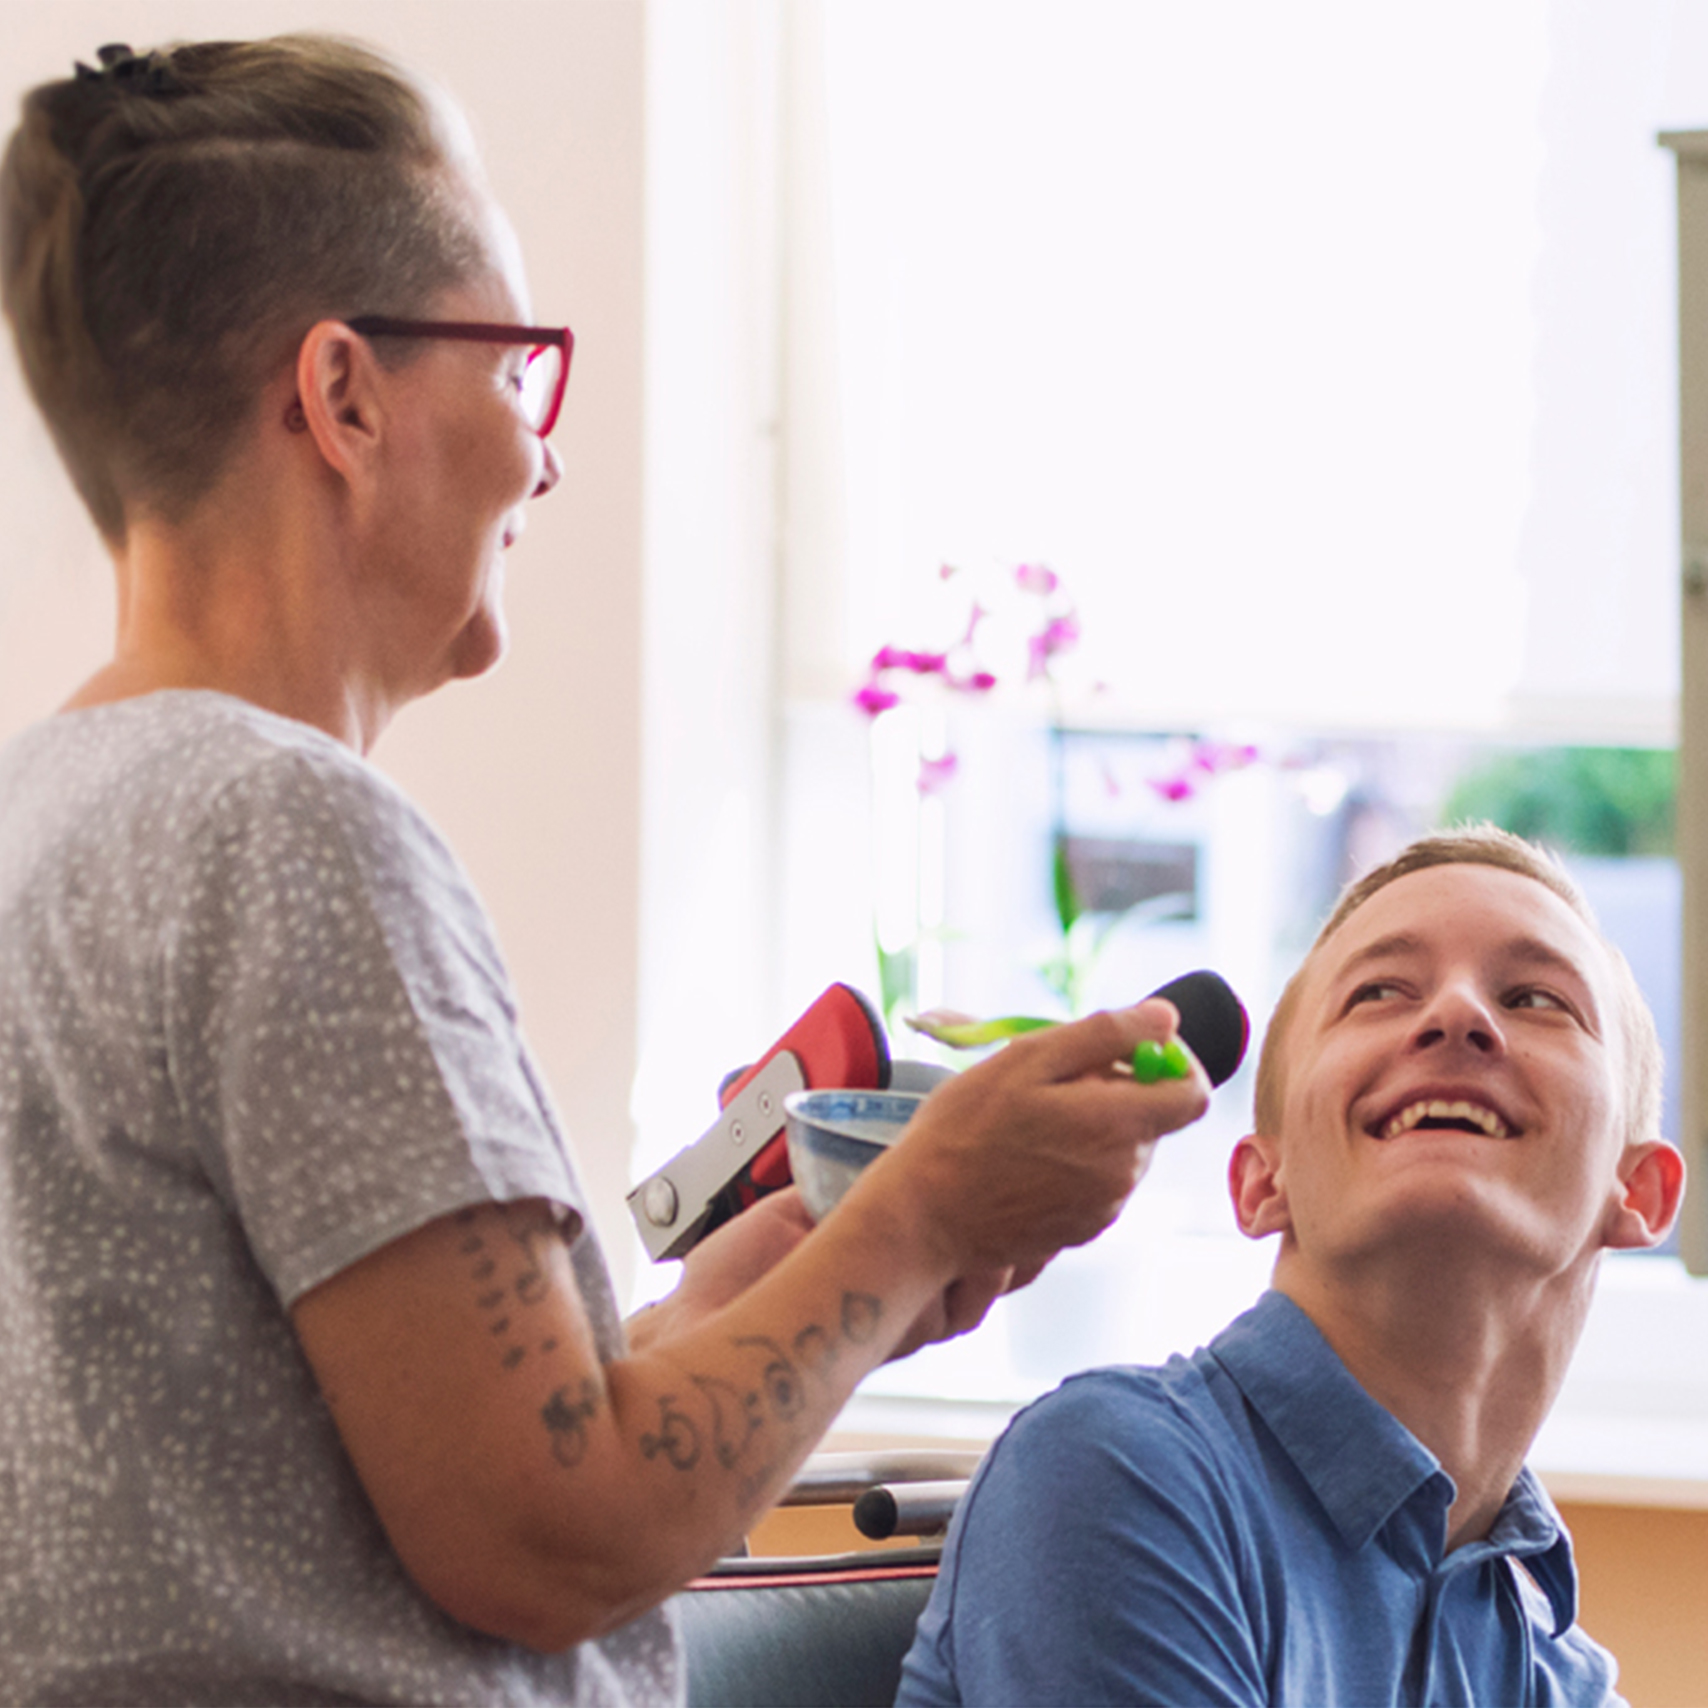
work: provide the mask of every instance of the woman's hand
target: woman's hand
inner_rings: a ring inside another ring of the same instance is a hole
[[[638,1352],[687,1328],[736,1299],[811,1233],[814,1225],[796,1189],[790,1188],[770,1193],[699,1242],[686,1257],[677,1287],[666,1297],[632,1316],[627,1323],[631,1351]],[[905,1357],[925,1345],[957,1337],[980,1325],[996,1297],[1022,1283],[1007,1267],[957,1279],[917,1318],[890,1359]]]
[[[999,1054],[938,1087],[896,1144],[863,1173],[846,1199],[910,1208],[912,1224],[975,1293],[996,1270],[1013,1269],[1008,1287],[1026,1284],[1063,1247],[1085,1243],[1113,1221],[1144,1172],[1159,1137],[1200,1117],[1208,1103],[1209,1083],[1195,1060],[1189,1078],[1142,1085],[1120,1067],[1143,1038],[1165,1045],[1177,1035],[1178,1013],[1166,1000],[1152,999],[1128,1009],[1104,1013],[1018,1039]]]
[[[631,1350],[642,1351],[658,1337],[673,1335],[731,1303],[798,1246],[815,1226],[797,1190],[792,1187],[770,1193],[698,1242],[685,1257],[677,1287],[662,1300],[631,1317],[627,1325]]]
[[[1196,1062],[1190,1078],[1144,1088],[1116,1066],[1142,1037],[1165,1043],[1176,1035],[1178,1015],[1167,1001],[1156,1000],[1017,1040],[995,1058],[940,1086],[892,1153],[868,1172],[921,1207],[936,1202],[927,1219],[935,1239],[962,1247],[964,1267],[913,1322],[890,1355],[893,1359],[977,1328],[996,1298],[1030,1283],[1060,1247],[1090,1239],[1115,1216],[1143,1173],[1159,1135],[1197,1118],[1207,1104],[1208,1084]],[[630,1320],[630,1347],[642,1351],[732,1303],[810,1235],[814,1226],[795,1188],[771,1193],[700,1242],[687,1256],[679,1285],[668,1297]]]

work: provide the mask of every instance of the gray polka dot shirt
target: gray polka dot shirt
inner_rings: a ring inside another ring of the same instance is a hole
[[[669,1619],[659,1613],[561,1656],[541,1657],[470,1631],[437,1610],[402,1572],[350,1467],[285,1314],[300,1294],[383,1244],[469,1203],[541,1196],[581,1219],[583,1194],[517,1024],[513,994],[484,916],[455,860],[416,810],[370,766],[321,733],[218,694],[176,691],[52,717],[0,750],[0,1700],[10,1703],[589,1703],[678,1701],[679,1664]],[[621,1333],[601,1255],[585,1227],[572,1256],[603,1357],[618,1351]]]

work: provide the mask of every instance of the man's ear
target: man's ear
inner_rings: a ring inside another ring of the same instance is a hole
[[[1257,1239],[1272,1233],[1289,1231],[1291,1224],[1285,1188],[1282,1182],[1279,1146],[1272,1140],[1255,1133],[1239,1140],[1229,1160],[1228,1174],[1230,1194],[1238,1226],[1248,1238]]]
[[[1637,1249],[1653,1246],[1665,1237],[1678,1213],[1684,1185],[1685,1165],[1679,1150],[1661,1141],[1629,1146],[1619,1164],[1619,1196],[1610,1213],[1603,1246],[1609,1249]]]
[[[294,430],[310,433],[326,462],[348,480],[370,460],[383,419],[382,374],[367,342],[339,321],[325,320],[313,325],[300,343],[295,366],[296,396],[286,422]]]

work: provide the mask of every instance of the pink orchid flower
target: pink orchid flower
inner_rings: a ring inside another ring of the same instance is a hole
[[[866,683],[851,696],[852,703],[867,716],[874,718],[900,704],[900,695],[882,686],[874,680]]]
[[[1060,616],[1050,619],[1042,630],[1030,637],[1028,644],[1028,681],[1048,674],[1052,660],[1058,655],[1068,651],[1078,644],[1081,634],[1076,614],[1071,611]]]
[[[916,785],[921,797],[931,797],[940,793],[952,782],[958,771],[959,765],[958,755],[953,752],[947,752],[939,757],[921,759]]]

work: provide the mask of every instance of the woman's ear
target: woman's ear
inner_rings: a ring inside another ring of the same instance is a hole
[[[1671,1228],[1681,1203],[1685,1174],[1684,1160],[1676,1148],[1661,1141],[1629,1146],[1619,1165],[1619,1196],[1612,1207],[1603,1244],[1608,1249],[1639,1249],[1656,1245]]]
[[[383,375],[367,342],[339,321],[324,320],[311,327],[299,346],[295,367],[296,392],[285,421],[290,431],[310,434],[325,461],[347,479],[357,474],[372,457],[383,418]]]
[[[1249,1238],[1255,1239],[1290,1230],[1291,1224],[1277,1143],[1255,1133],[1239,1140],[1230,1158],[1228,1172],[1230,1194],[1239,1228]]]

